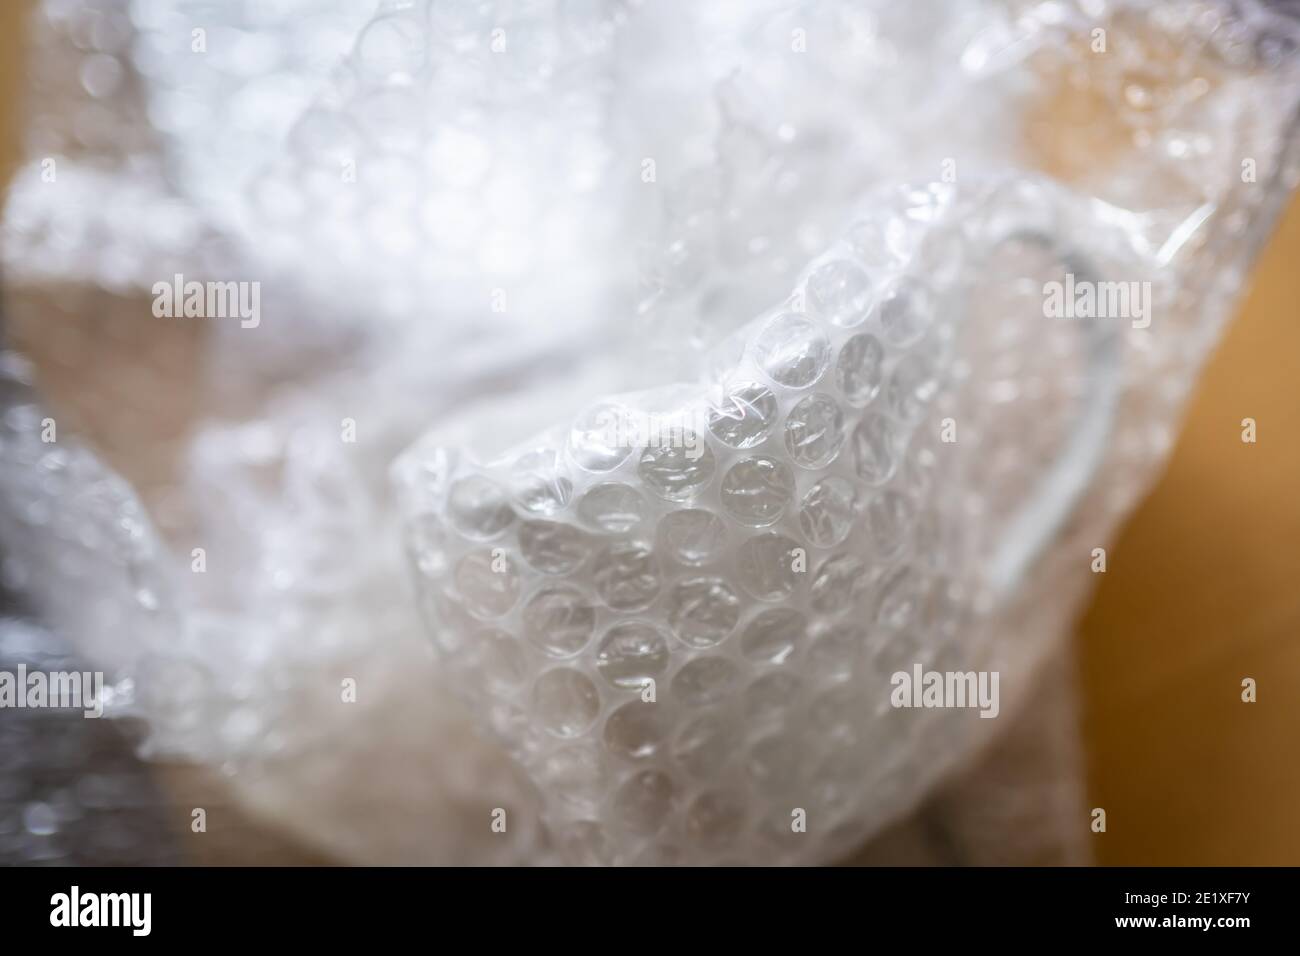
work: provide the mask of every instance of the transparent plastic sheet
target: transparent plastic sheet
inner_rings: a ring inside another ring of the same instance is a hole
[[[28,165],[15,183],[5,215],[7,338],[36,368],[9,359],[3,464],[4,580],[116,683],[112,712],[146,719],[145,753],[216,766],[239,801],[343,859],[394,862],[831,862],[910,813],[940,818],[961,860],[1002,859],[988,832],[1016,832],[1021,860],[1079,857],[1072,813],[1007,813],[1005,794],[1069,793],[1078,783],[1066,714],[1054,723],[1046,762],[1005,726],[1070,675],[1049,668],[1088,584],[1087,561],[1138,497],[1167,449],[1180,407],[1295,171],[1296,25],[1260,5],[746,4],[433,5],[275,4],[254,10],[181,2],[41,7]],[[944,711],[878,712],[884,661],[998,670],[1004,720]],[[150,290],[173,275],[262,281],[262,324],[154,318]],[[1045,320],[1042,287],[1067,273],[1151,284],[1150,324]],[[639,440],[665,424],[711,456],[708,475],[684,455],[588,443],[616,418],[589,418],[600,397],[638,391],[629,433]],[[754,594],[769,534],[806,551],[807,574]],[[663,691],[650,734],[612,716],[631,706],[647,659]],[[704,572],[679,559],[718,521],[724,552]],[[790,808],[809,811],[808,833],[790,833]],[[508,809],[507,834],[489,830],[492,809]],[[340,703],[341,680],[357,681],[357,704]],[[58,421],[58,444],[40,441],[46,416]]]

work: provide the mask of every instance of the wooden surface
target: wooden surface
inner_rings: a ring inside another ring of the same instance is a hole
[[[1091,805],[1107,808],[1108,832],[1095,838],[1100,861],[1120,864],[1300,864],[1300,487],[1300,202],[1293,201],[1257,268],[1244,303],[1200,382],[1166,473],[1111,549],[1107,572],[1079,629],[1084,674]],[[1250,416],[1258,422],[1257,444],[1241,442],[1241,420]],[[1258,682],[1258,702],[1241,702],[1241,680],[1249,676]]]
[[[19,155],[16,110],[20,89],[22,65],[22,38],[21,33],[27,1],[0,3],[0,183],[7,183]]]
[[[1078,631],[1085,690],[1085,739],[1090,761],[1089,805],[1107,809],[1108,833],[1093,837],[1098,860],[1111,864],[1300,864],[1300,529],[1300,202],[1294,202],[1259,265],[1242,308],[1201,381],[1166,473],[1109,552],[1109,568]],[[21,71],[21,20],[26,4],[0,1],[0,179],[6,179],[18,157],[16,97]],[[1240,420],[1255,417],[1260,431],[1255,445],[1240,442]],[[1258,703],[1240,702],[1242,677],[1258,680]]]

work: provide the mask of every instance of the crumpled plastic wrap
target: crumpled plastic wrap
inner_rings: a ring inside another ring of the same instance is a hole
[[[210,765],[249,810],[338,858],[368,862],[830,862],[934,800],[979,861],[991,852],[969,767],[1012,781],[995,739],[1059,673],[1050,666],[1089,582],[1088,565],[1160,465],[1188,391],[1279,203],[1296,181],[1297,23],[1259,3],[650,4],[156,3],[47,2],[37,10],[27,157],[4,211],[5,316],[8,353],[0,480],[4,581],[115,685],[110,713],[144,720],[143,754]],[[889,708],[887,676],[910,666],[1000,673],[1001,715]],[[1043,285],[1065,277],[1150,284],[1149,321],[1047,319]],[[152,289],[174,277],[261,283],[260,321],[155,317]],[[1078,764],[1020,756],[1018,794],[1073,786]],[[1068,843],[1081,822],[1065,811],[1005,822],[1027,844]]]

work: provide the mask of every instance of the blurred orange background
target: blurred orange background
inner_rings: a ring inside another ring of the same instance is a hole
[[[1077,631],[1084,684],[1084,726],[1089,765],[1089,806],[1107,809],[1107,833],[1093,836],[1095,857],[1103,864],[1300,864],[1300,753],[1300,389],[1300,201],[1293,201],[1258,264],[1237,316],[1201,378],[1166,472],[1109,551],[1108,568]],[[18,140],[25,2],[0,2],[0,183],[6,183],[20,155]],[[1241,681],[1248,676],[1258,681],[1258,703],[1241,702]],[[1241,420],[1249,416],[1258,422],[1258,443],[1241,442]]]

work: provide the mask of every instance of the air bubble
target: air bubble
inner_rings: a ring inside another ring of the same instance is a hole
[[[873,485],[883,484],[892,476],[897,465],[897,455],[895,445],[898,439],[893,426],[883,415],[867,414],[859,423],[852,436],[856,474],[865,481]]]
[[[524,511],[540,516],[550,516],[564,509],[568,504],[572,495],[573,486],[571,480],[563,474],[558,453],[552,450],[537,450],[519,457],[512,470],[512,489],[516,500]]]
[[[638,542],[623,541],[610,545],[598,554],[594,565],[593,578],[598,593],[608,607],[621,611],[639,610],[653,602],[660,590],[660,578],[657,560],[649,546]]]
[[[811,320],[792,313],[785,313],[771,320],[760,332],[754,342],[755,359],[766,375],[778,384],[788,388],[797,389],[809,387],[819,379],[826,369],[829,359],[830,346],[825,334]]]
[[[561,746],[545,758],[540,767],[540,782],[548,795],[553,795],[563,804],[580,812],[593,812],[596,808],[606,783],[606,771],[599,749],[584,743],[575,743]]]
[[[814,610],[819,614],[833,615],[845,612],[861,597],[868,581],[868,568],[854,555],[840,555],[826,560],[818,571],[811,586],[811,603]]]
[[[738,742],[734,723],[718,712],[707,712],[687,722],[673,742],[672,756],[690,775],[702,779],[706,779],[716,774],[726,763],[735,751]]]
[[[723,444],[736,449],[747,449],[763,443],[775,422],[778,408],[776,398],[770,389],[760,384],[749,382],[730,384],[721,399],[711,405],[708,418],[709,431]]]
[[[643,690],[648,679],[658,679],[664,674],[671,659],[667,639],[657,628],[649,624],[637,622],[628,622],[613,626],[599,642],[596,654],[596,667],[599,674],[613,685],[622,689]]]
[[[883,370],[884,348],[873,335],[861,334],[851,338],[842,346],[837,362],[835,372],[836,385],[850,404],[859,407],[869,404],[879,393],[883,385],[884,377]]]
[[[835,625],[815,640],[809,648],[807,659],[808,668],[821,680],[838,681],[850,679],[864,641],[864,634],[859,626],[846,622]]]
[[[509,611],[515,604],[519,596],[520,584],[519,576],[514,564],[507,556],[481,552],[470,552],[457,563],[454,579],[455,585],[465,607],[474,615],[483,618],[499,617]]]
[[[706,792],[695,799],[688,809],[685,818],[685,830],[687,838],[706,850],[717,850],[733,844],[744,831],[747,822],[745,801],[733,793],[725,792]]]
[[[454,528],[467,538],[478,540],[488,540],[498,535],[508,527],[515,518],[505,491],[493,481],[481,476],[471,476],[456,481],[449,490],[447,507],[450,522]]]
[[[782,462],[768,457],[755,457],[742,460],[733,466],[723,478],[720,494],[723,508],[735,520],[752,527],[762,527],[772,524],[781,518],[792,500],[794,491],[794,479],[790,468]]]
[[[928,331],[934,320],[934,295],[926,284],[916,279],[905,278],[892,285],[882,298],[879,308],[879,321],[883,337],[893,345],[901,347],[909,346],[917,341]]]
[[[669,597],[668,616],[671,628],[678,639],[692,648],[705,648],[717,645],[729,635],[738,622],[740,611],[740,600],[728,584],[720,578],[704,577],[680,581],[673,588]]]
[[[644,448],[638,466],[638,473],[649,489],[661,498],[671,501],[687,501],[696,496],[713,478],[716,468],[715,458],[707,443],[693,432],[680,428],[669,431],[661,445]]]
[[[698,566],[714,562],[722,556],[727,540],[726,524],[712,512],[699,509],[682,509],[665,515],[659,525],[659,543],[663,552],[677,561],[690,566]]]
[[[358,63],[367,75],[385,81],[396,78],[409,78],[420,72],[425,63],[427,43],[423,27],[413,16],[400,14],[376,18],[363,32],[356,45],[355,54]]]
[[[785,428],[785,446],[795,464],[808,469],[823,469],[836,458],[845,440],[843,412],[832,398],[824,394],[814,394],[802,399],[787,416]]]
[[[515,639],[505,631],[493,628],[488,628],[478,632],[471,637],[469,643],[477,664],[477,668],[489,689],[504,692],[513,690],[523,683],[527,675],[527,663],[523,650]]]
[[[788,597],[795,590],[800,559],[806,562],[806,555],[796,542],[785,536],[769,532],[750,539],[740,546],[738,557],[738,575],[741,585],[750,593],[761,600],[778,600]]]
[[[907,495],[891,489],[880,494],[869,503],[865,511],[864,524],[868,538],[881,560],[889,560],[898,555],[906,542],[907,533],[911,527],[915,509],[913,503]]]
[[[625,704],[612,713],[605,724],[603,739],[608,750],[615,755],[632,760],[642,760],[653,756],[661,746],[666,732],[666,724],[661,707],[656,703],[638,699]]]
[[[568,443],[571,456],[578,466],[590,472],[603,473],[617,469],[633,452],[634,422],[627,408],[616,403],[604,402],[593,406],[582,413],[572,425]]]
[[[594,684],[581,672],[567,668],[557,668],[541,675],[534,686],[533,697],[533,711],[540,724],[549,732],[557,737],[572,738],[580,736],[594,723],[600,708],[600,695]]]
[[[645,836],[652,835],[660,829],[672,810],[675,796],[675,789],[671,778],[659,771],[647,770],[635,774],[622,784],[613,797],[612,809],[618,822],[630,831]]]
[[[919,354],[905,356],[895,368],[890,378],[886,393],[886,399],[891,413],[902,421],[913,422],[921,416],[939,390],[939,383],[930,358]]]
[[[562,586],[543,589],[536,593],[525,603],[522,613],[523,632],[533,644],[545,653],[554,657],[568,657],[578,653],[587,643],[595,629],[595,611],[589,599],[576,589]]]
[[[767,664],[784,664],[803,641],[807,625],[805,617],[798,612],[787,608],[778,608],[761,612],[743,631],[740,640],[741,653],[752,662]]]
[[[805,288],[807,304],[810,311],[833,325],[846,328],[858,325],[865,321],[872,305],[873,289],[870,277],[863,268],[848,260],[833,260],[818,267],[809,275]]]
[[[521,524],[518,535],[520,548],[525,561],[536,570],[544,574],[563,575],[572,571],[585,560],[590,552],[590,545],[587,535],[570,525],[547,521],[532,521]]]
[[[616,482],[606,482],[595,486],[585,493],[578,506],[578,513],[582,520],[603,532],[619,534],[632,530],[643,522],[647,513],[647,502],[636,489],[628,485]]]
[[[801,780],[806,757],[800,742],[783,733],[776,733],[760,739],[751,745],[745,761],[745,768],[757,784],[770,792],[780,792],[787,791]]]
[[[847,538],[857,517],[859,502],[856,488],[850,480],[836,476],[828,476],[815,484],[803,497],[799,514],[800,527],[810,543],[817,547],[828,548],[837,545]]]
[[[802,689],[802,680],[796,675],[787,671],[778,671],[761,676],[746,689],[743,700],[744,712],[747,720],[754,725],[778,721],[787,713],[797,700]]]

